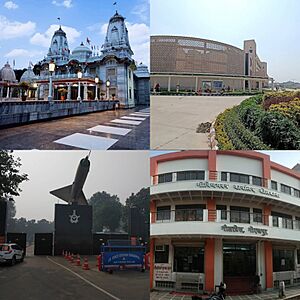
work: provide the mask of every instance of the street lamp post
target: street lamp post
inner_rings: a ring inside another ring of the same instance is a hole
[[[109,97],[110,99],[109,94],[109,88],[111,84],[110,80],[108,78],[106,82],[107,92],[107,98],[109,102]]]
[[[82,102],[81,95],[81,89],[80,80],[82,77],[82,73],[80,70],[77,74],[79,80],[78,85],[78,94],[77,101],[78,99],[81,103]]]
[[[97,75],[95,78],[96,91],[95,89],[95,100],[98,101],[98,88],[99,78]]]
[[[52,90],[52,75],[55,70],[55,64],[52,60],[49,64],[49,73],[50,71],[49,80],[49,90],[48,101],[50,101],[48,102],[53,101]]]

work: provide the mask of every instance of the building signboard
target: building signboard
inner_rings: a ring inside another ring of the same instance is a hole
[[[233,190],[248,192],[255,194],[260,194],[273,197],[280,198],[280,196],[278,192],[272,191],[262,187],[257,187],[245,184],[238,184],[215,182],[214,182],[201,181],[196,183],[196,187],[202,188],[226,190],[230,191]]]
[[[245,233],[245,227],[241,226],[233,225],[229,226],[225,224],[222,227],[221,225],[221,230],[225,231],[226,232],[232,232]],[[249,226],[247,229],[247,231],[254,234],[263,236],[267,236],[268,234],[268,230],[266,229],[257,228],[252,226]]]
[[[171,277],[172,269],[171,264],[154,264],[154,276],[155,280],[160,281],[171,281]]]

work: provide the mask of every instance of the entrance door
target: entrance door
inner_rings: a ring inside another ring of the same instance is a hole
[[[227,289],[228,293],[233,294],[245,294],[253,292],[254,283],[256,272],[256,244],[246,244],[224,243],[223,246],[223,259],[224,281],[227,285]]]
[[[35,234],[34,249],[34,255],[52,255],[53,251],[53,234],[51,233],[37,233]]]

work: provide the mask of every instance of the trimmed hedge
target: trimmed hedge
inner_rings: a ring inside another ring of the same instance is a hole
[[[237,111],[237,107],[226,110],[225,112],[219,115],[216,121],[216,138],[219,144],[218,145],[220,149],[225,150],[235,149],[238,150],[249,150],[270,149],[270,147],[266,145],[256,136],[249,130],[245,127],[239,118]]]

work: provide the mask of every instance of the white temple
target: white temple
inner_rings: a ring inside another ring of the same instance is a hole
[[[71,52],[68,45],[67,36],[61,25],[53,35],[47,56],[41,61],[36,64],[34,69],[37,75],[35,75],[30,66],[20,80],[31,84],[34,83],[36,91],[34,96],[36,100],[47,100],[49,92],[49,62],[55,62],[55,70],[52,75],[53,87],[53,100],[77,100],[79,95],[82,100],[94,100],[97,86],[97,95],[100,100],[115,99],[120,101],[121,107],[130,108],[140,104],[150,104],[150,77],[148,69],[145,65],[136,66],[132,57],[133,55],[128,36],[128,31],[125,24],[125,18],[116,12],[109,21],[107,32],[104,43],[98,53],[93,52],[89,45],[84,45],[83,42]],[[82,74],[82,79],[77,78],[79,70]],[[99,77],[99,84],[95,83],[95,77]],[[65,90],[65,97],[61,92]]]

